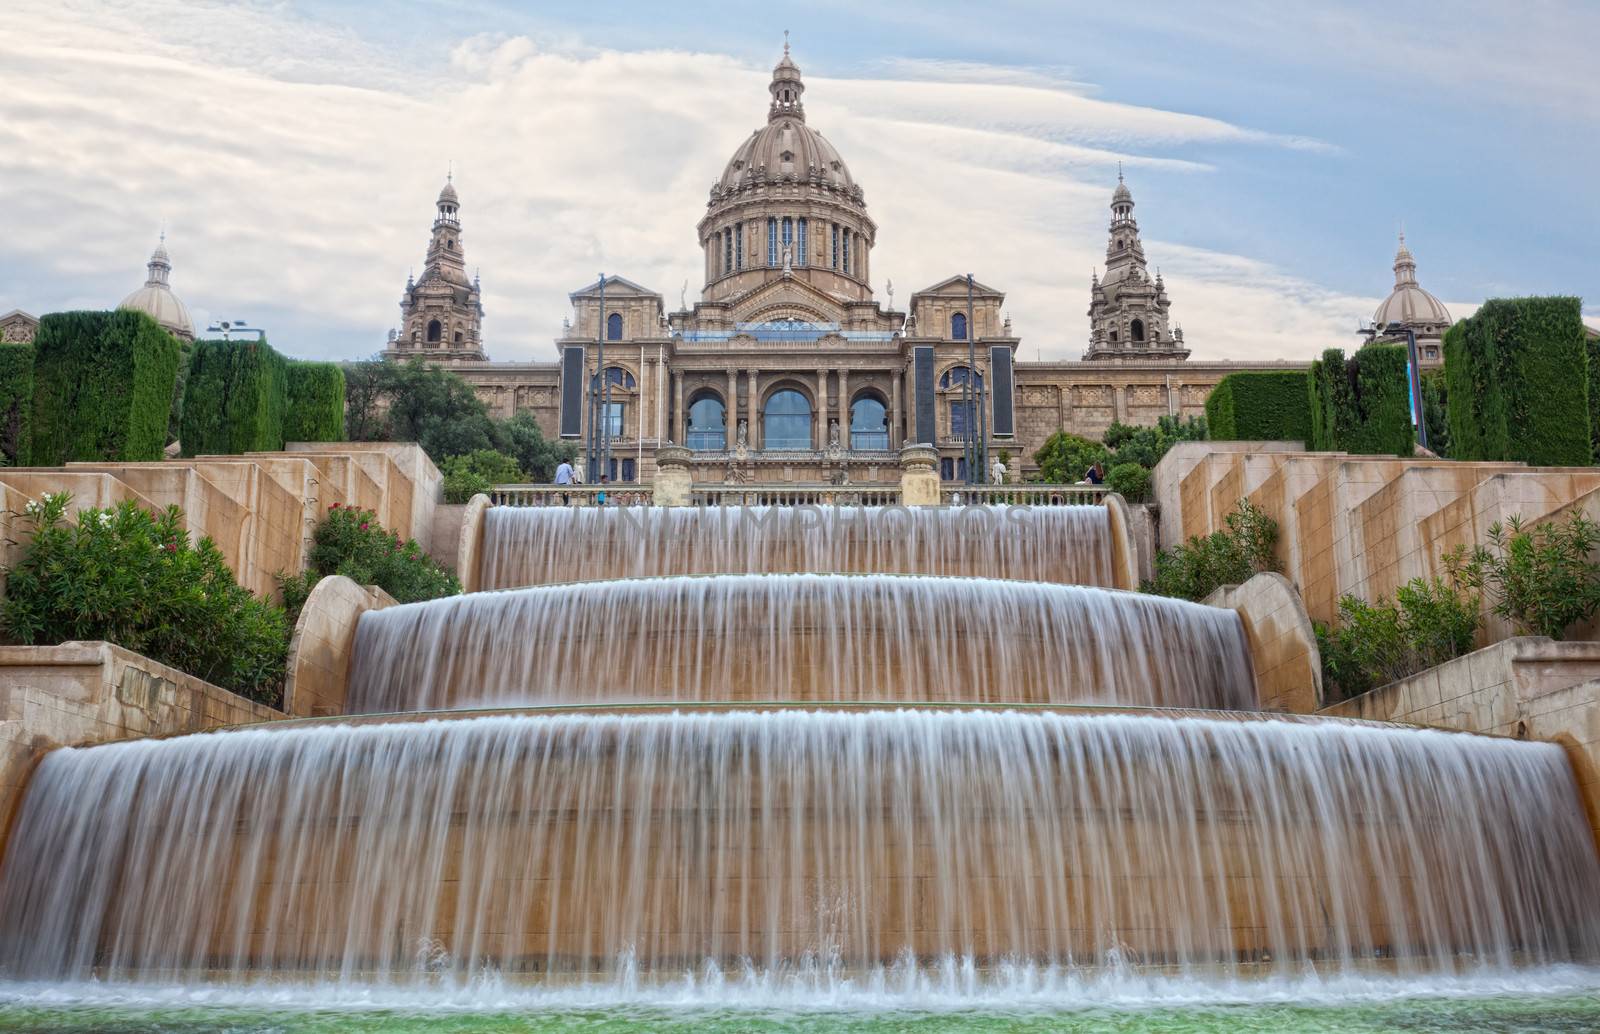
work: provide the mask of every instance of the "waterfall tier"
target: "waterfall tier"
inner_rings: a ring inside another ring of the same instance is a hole
[[[951,578],[796,574],[640,579],[481,593],[365,613],[358,622],[348,705],[351,713],[658,701],[947,702],[1047,704],[1080,703],[1234,709],[1254,707],[1255,693],[1246,637],[1237,613],[1165,598],[1074,586]]]
[[[481,567],[483,589],[510,588],[588,580],[698,574],[857,572],[945,575],[1112,586],[1110,517],[1102,506],[1037,507],[971,507],[961,508],[849,507],[675,507],[495,507],[486,512]]]
[[[1600,869],[1566,760],[1558,746],[1329,720],[1229,720],[1101,713],[775,711],[720,714],[501,716],[441,721],[297,725],[53,751],[40,764],[13,834],[0,893],[0,970],[12,977],[252,981],[288,977],[423,985],[493,973],[521,981],[670,979],[711,964],[781,975],[821,963],[851,972],[964,957],[975,966],[1163,966],[1179,976],[1340,974],[1376,960],[1418,976],[1592,957],[1600,947]]]

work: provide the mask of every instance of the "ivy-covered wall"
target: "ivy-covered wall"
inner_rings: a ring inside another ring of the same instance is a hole
[[[1412,454],[1416,435],[1411,422],[1405,346],[1371,343],[1347,358],[1342,349],[1329,349],[1313,364],[1308,377],[1311,434],[1307,446],[1318,451],[1340,451],[1368,455],[1389,454],[1403,456]]]
[[[0,463],[9,466],[29,463],[31,458],[31,432],[33,388],[34,346],[26,343],[0,343]]]
[[[1452,456],[1457,459],[1522,461],[1535,465],[1588,465],[1593,459],[1590,368],[1579,299],[1572,297],[1490,299],[1469,319],[1458,322],[1445,336],[1446,375]]]
[[[288,394],[283,433],[284,441],[333,442],[345,440],[345,377],[341,367],[332,363],[291,361],[288,368]]]
[[[227,454],[282,450],[289,363],[264,341],[234,341],[204,340],[195,342],[192,350],[180,421],[179,436],[184,456]]]
[[[1255,371],[1232,373],[1223,378],[1212,391],[1206,401],[1207,426],[1212,440],[1273,441],[1307,441],[1311,432],[1306,373],[1301,371]]]
[[[179,343],[146,314],[119,309],[115,311],[78,311],[48,314],[41,319],[34,345],[35,352],[31,463],[38,466],[57,466],[66,462],[103,460],[152,461],[162,457],[179,359]]]

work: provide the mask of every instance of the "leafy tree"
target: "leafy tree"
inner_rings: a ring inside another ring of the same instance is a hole
[[[494,484],[525,483],[528,479],[514,458],[490,448],[447,458],[442,465],[444,498],[446,503],[465,503],[478,493],[487,493]]]
[[[1494,613],[1511,621],[1520,633],[1561,639],[1569,627],[1592,617],[1600,607],[1600,565],[1590,558],[1600,539],[1600,527],[1581,513],[1573,512],[1565,523],[1549,522],[1528,529],[1518,514],[1490,527],[1488,546],[1479,545],[1469,552],[1462,546],[1446,558],[1447,568],[1473,588],[1482,590],[1491,601]]]
[[[1141,586],[1141,591],[1199,601],[1221,586],[1241,583],[1256,573],[1278,570],[1280,566],[1275,554],[1279,530],[1276,522],[1262,510],[1242,498],[1224,520],[1225,528],[1205,537],[1195,536],[1186,543],[1157,554],[1154,578]]]
[[[1103,445],[1064,431],[1057,431],[1034,453],[1034,459],[1039,468],[1039,478],[1043,483],[1058,484],[1069,484],[1082,480],[1087,469],[1097,462],[1103,462],[1109,458],[1109,453]]]
[[[345,369],[346,415],[346,431],[350,441],[383,441],[388,426],[384,403],[384,395],[388,382],[387,363],[375,357],[366,361],[350,364]]]
[[[528,480],[537,483],[548,483],[553,480],[556,467],[564,460],[569,461],[577,456],[579,447],[573,442],[546,438],[531,413],[523,411],[504,421],[499,421],[496,426],[497,447],[514,458]]]
[[[64,519],[70,496],[64,492],[28,504],[24,517],[34,524],[17,563],[7,572],[3,617],[6,634],[22,643],[50,644],[78,640],[106,640],[272,706],[280,704],[289,642],[289,627],[283,609],[239,586],[220,551],[208,537],[191,547],[178,506],[153,514],[130,501],[111,509],[84,509],[71,525]]]
[[[1174,444],[1184,441],[1198,441],[1207,439],[1207,426],[1204,417],[1191,417],[1185,420],[1171,415],[1162,415],[1155,426],[1132,426],[1114,422],[1103,436],[1104,444],[1112,453],[1109,463],[1113,467],[1133,462],[1151,470]]]

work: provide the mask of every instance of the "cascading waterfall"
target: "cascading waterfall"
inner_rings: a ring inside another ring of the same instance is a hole
[[[638,579],[475,594],[365,613],[358,624],[348,708],[352,713],[596,703],[750,701],[1067,704],[1076,703],[1239,709],[1256,705],[1247,640],[1236,612],[1159,597],[1073,586],[953,578],[792,574]]]
[[[19,817],[0,892],[0,969],[12,977],[254,981],[288,976],[399,985],[489,974],[534,982],[676,978],[688,970],[747,969],[795,981],[962,959],[987,981],[1018,970],[1057,972],[1132,962],[1187,977],[1357,972],[1376,960],[1412,976],[1591,958],[1600,950],[1600,866],[1560,747],[1352,722],[1007,712],[774,712],[483,716],[475,719],[265,728],[56,751],[43,759]]]
[[[977,506],[964,508],[902,507],[497,507],[486,511],[481,564],[482,588],[491,589],[603,579],[721,573],[852,572],[923,574],[1028,580],[1112,587],[1109,512],[1102,506],[1029,507]]]

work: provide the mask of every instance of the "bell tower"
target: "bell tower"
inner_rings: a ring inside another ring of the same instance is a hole
[[[421,280],[409,277],[400,304],[402,318],[400,331],[391,331],[383,354],[386,358],[402,360],[420,358],[440,363],[487,361],[481,342],[482,304],[478,277],[467,278],[458,197],[451,173],[439,195]]]
[[[1112,197],[1104,277],[1095,272],[1091,280],[1090,341],[1084,360],[1182,360],[1188,357],[1181,329],[1171,329],[1169,317],[1170,304],[1160,270],[1151,278],[1133,210],[1136,206],[1119,167],[1118,184]]]

